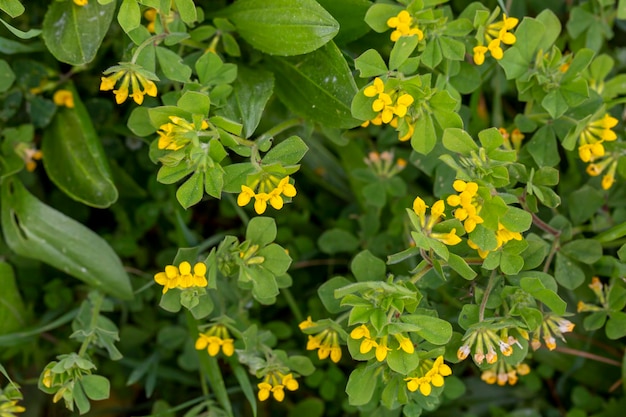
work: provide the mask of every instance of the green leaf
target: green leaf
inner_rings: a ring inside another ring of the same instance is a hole
[[[294,355],[289,357],[288,364],[289,368],[302,375],[305,376],[311,375],[315,371],[315,367],[309,358],[305,356],[299,355]]]
[[[441,48],[439,42],[431,42],[426,42],[426,46],[421,56],[421,63],[428,67],[432,69],[436,67],[442,60],[442,53]]]
[[[294,407],[289,410],[288,417],[299,417],[303,416],[312,417],[324,417],[324,400],[317,398],[307,398],[297,403]]]
[[[341,52],[334,43],[330,42],[313,53],[291,58],[275,58],[270,60],[271,65],[276,74],[276,93],[283,103],[293,112],[308,118],[327,127],[338,128],[350,128],[358,126],[361,122],[353,118],[351,112],[351,102],[357,91],[356,85],[346,61]]]
[[[350,374],[346,388],[346,392],[349,397],[349,404],[353,406],[358,406],[367,404],[371,399],[374,392],[378,384],[378,367],[370,365],[371,366],[360,365]]]
[[[520,280],[521,288],[535,298],[543,303],[552,310],[555,314],[560,315],[564,314],[566,310],[567,304],[564,300],[559,297],[557,293],[547,288],[541,280],[540,278],[534,277],[525,277]]]
[[[186,91],[180,98],[177,102],[177,106],[182,109],[192,114],[196,114],[201,115],[206,117],[209,113],[211,101],[208,95],[204,93],[193,91]]]
[[[238,67],[237,78],[233,85],[233,91],[228,97],[226,104],[222,109],[223,114],[230,119],[241,121],[243,125],[244,136],[247,138],[251,137],[256,129],[261,119],[264,109],[274,90],[274,78],[271,73],[260,69],[252,69],[239,65]]]
[[[317,243],[322,252],[328,254],[335,254],[341,252],[347,252],[349,253],[355,251],[359,246],[359,240],[352,234],[344,229],[334,228],[333,229],[327,230],[320,236]]]
[[[98,401],[108,399],[110,394],[110,385],[109,381],[106,377],[98,375],[91,374],[89,375],[84,375],[81,380],[80,380],[85,393],[89,399]]]
[[[500,263],[500,268],[505,275],[515,275],[520,272],[524,265],[524,260],[520,255],[510,253],[506,251],[503,251],[501,256]]]
[[[0,59],[0,93],[7,91],[11,86],[15,80],[15,75],[11,68],[6,61]]]
[[[181,206],[186,209],[200,202],[204,194],[204,177],[202,171],[196,171],[179,187],[176,193],[176,197]]]
[[[364,19],[367,12],[371,5],[370,0],[343,0],[339,2],[334,0],[317,0],[317,2],[333,16],[339,24],[339,31],[333,41],[339,45],[343,45],[359,38],[367,33],[370,29]]]
[[[197,20],[197,16],[196,7],[193,0],[174,0],[174,4],[176,5],[176,9],[182,21],[189,25]]]
[[[561,33],[562,28],[559,17],[557,17],[550,9],[546,9],[536,16],[536,21],[542,23],[544,28],[538,48],[540,48],[544,51],[548,51]]]
[[[556,254],[555,271],[555,278],[559,284],[568,289],[572,290],[582,285],[585,280],[584,272],[580,268],[580,267],[569,258],[559,253]]]
[[[155,47],[156,56],[162,71],[167,78],[173,81],[176,81],[184,83],[189,82],[192,72],[191,68],[183,63],[181,57],[176,53],[164,47]]]
[[[511,49],[518,51],[523,59],[527,64],[533,61],[535,57],[535,51],[544,40],[545,32],[546,30],[544,24],[538,20],[527,17],[524,18],[516,30],[515,35],[517,39],[515,45]],[[506,53],[504,59],[506,58]]]
[[[561,247],[560,252],[569,257],[585,264],[592,264],[599,260],[602,256],[602,244],[596,240],[590,239],[579,239],[567,243]]]
[[[252,411],[252,417],[257,417],[257,402],[248,373],[238,361],[232,357],[228,359],[229,366],[233,371],[238,383],[242,390],[249,404]]]
[[[410,323],[418,326],[422,329],[414,331],[427,341],[436,345],[444,345],[449,342],[452,336],[452,327],[450,323],[439,318],[430,316],[415,314],[403,316],[402,319],[405,323]]]
[[[584,185],[572,192],[567,198],[570,216],[573,225],[578,225],[583,223],[590,219],[604,204],[604,196],[601,191],[587,185]]]
[[[265,246],[272,242],[276,239],[277,231],[276,225],[274,219],[269,217],[255,217],[249,221],[246,232],[246,240],[253,244],[259,245],[261,247]]]
[[[451,60],[463,61],[465,54],[465,47],[464,43],[447,36],[442,36],[438,38],[439,45],[444,58]]]
[[[224,170],[219,164],[212,168],[207,168],[204,174],[205,178],[204,180],[205,192],[209,195],[220,200],[222,191],[224,184]]]
[[[387,24],[387,20],[392,17],[397,15],[401,11],[406,8],[403,6],[394,4],[374,3],[368,10],[365,16],[365,21],[375,32],[382,33],[388,31],[389,27]]]
[[[402,36],[399,40],[395,42],[394,46],[391,51],[389,61],[389,70],[393,71],[397,69],[404,64],[411,55],[417,46],[419,41],[417,36]]]
[[[379,52],[374,49],[369,49],[361,55],[355,59],[355,68],[360,71],[360,77],[365,78],[381,75],[387,72],[388,70],[387,66],[384,61]]]
[[[556,119],[562,116],[567,111],[569,107],[567,101],[559,89],[555,89],[550,92],[545,96],[541,102],[541,104],[546,110],[550,115],[552,119]]]
[[[89,401],[85,395],[84,391],[80,382],[74,384],[71,390],[71,395],[74,403],[77,407],[80,415],[87,413],[90,409],[91,406]]]
[[[526,149],[530,154],[539,167],[556,165],[560,160],[557,145],[556,136],[552,127],[547,125],[542,127],[535,133],[530,141],[526,145]]]
[[[417,152],[426,155],[430,153],[437,143],[437,137],[432,118],[429,114],[424,114],[416,120],[414,128],[414,133],[411,139],[411,147]]]
[[[273,55],[288,56],[306,54],[316,50],[331,40],[339,32],[339,24],[329,13],[314,0],[239,0],[226,10],[225,15],[237,28],[238,34],[255,48],[265,53]]]
[[[404,350],[400,349],[392,349],[388,354],[386,360],[388,366],[392,370],[406,376],[407,375],[418,367],[420,362],[419,355],[415,354],[407,354]]]
[[[447,150],[468,156],[473,151],[478,151],[478,146],[470,135],[465,130],[457,128],[448,128],[444,130],[442,141]]]
[[[25,9],[23,5],[17,0],[0,0],[0,9],[7,13],[10,17],[14,18],[19,16],[23,13]]]
[[[86,227],[61,213],[45,205],[30,194],[17,179],[3,181],[1,190],[2,200],[2,228],[6,242],[13,251],[22,256],[39,260],[49,264],[85,282],[89,285],[121,299],[129,300],[133,298],[130,281],[119,258],[107,243],[102,238]]]
[[[0,335],[5,335],[15,331],[25,328],[27,324],[27,312],[16,283],[14,273],[11,265],[3,261],[0,261],[0,288],[2,288],[0,295]]]
[[[529,229],[532,223],[532,215],[528,212],[522,209],[516,207],[508,206],[508,210],[506,212],[499,220],[500,223],[507,228],[510,232],[524,232]]]
[[[386,269],[386,265],[384,261],[376,257],[368,250],[365,250],[358,253],[354,258],[351,264],[351,270],[358,281],[382,281],[385,277]]]
[[[176,313],[181,310],[181,291],[177,289],[174,289],[162,294],[161,299],[158,305],[163,309],[169,312]]]
[[[297,136],[291,136],[278,144],[265,155],[262,160],[263,164],[281,163],[284,166],[298,164],[307,152],[309,148],[301,138]]]
[[[467,280],[471,280],[475,278],[477,274],[466,262],[463,258],[453,253],[449,253],[448,258],[448,265],[460,275]]]
[[[336,314],[346,309],[346,307],[342,307],[340,301],[334,295],[335,290],[353,283],[344,277],[338,276],[332,278],[321,285],[317,291],[320,299],[329,313]]]
[[[607,337],[612,340],[616,340],[626,336],[626,313],[619,311],[614,311],[609,313],[609,318],[606,324],[606,329],[605,327]]]
[[[67,84],[66,89],[72,92],[75,106],[71,109],[64,107],[58,109],[49,127],[44,131],[42,143],[42,151],[45,156],[43,163],[49,177],[57,186],[73,199],[94,207],[105,208],[117,201],[118,192],[113,182],[107,159],[90,117],[73,86]]]
[[[128,33],[139,26],[141,23],[141,13],[139,5],[136,0],[123,0],[119,11],[117,15],[117,19],[124,32]]]
[[[91,1],[84,6],[77,6],[71,1],[55,2],[50,4],[44,18],[42,35],[47,48],[57,60],[76,66],[87,64],[93,60],[110,26],[115,10],[115,3],[101,4],[96,1]]]

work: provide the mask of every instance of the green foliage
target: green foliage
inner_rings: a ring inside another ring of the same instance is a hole
[[[471,416],[566,415],[572,417],[622,415],[626,326],[626,269],[623,116],[626,91],[625,58],[620,49],[626,5],[622,0],[483,2],[432,0],[241,0],[204,3],[191,0],[66,0],[41,3],[0,0],[0,52],[0,205],[2,229],[0,247],[0,374],[9,381],[0,385],[0,415],[15,416],[24,411],[51,414],[54,402],[75,413],[207,416],[385,416],[464,415]]]

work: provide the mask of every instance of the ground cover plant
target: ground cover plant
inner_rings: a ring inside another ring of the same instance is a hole
[[[0,0],[0,417],[57,415],[198,416],[510,416],[623,417],[626,406],[626,311],[626,169],[624,131],[626,92],[626,1],[298,0],[82,0],[36,1]]]

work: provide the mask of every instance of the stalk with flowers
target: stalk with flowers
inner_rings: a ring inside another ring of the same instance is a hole
[[[338,416],[512,415],[622,416],[626,325],[623,125],[626,61],[618,49],[626,15],[621,1],[559,2],[506,1],[386,0],[237,0],[232,2],[181,0],[60,0],[45,5],[9,0],[0,3],[4,32],[0,34],[0,267],[0,416],[16,416],[65,408],[73,412],[201,416]]]

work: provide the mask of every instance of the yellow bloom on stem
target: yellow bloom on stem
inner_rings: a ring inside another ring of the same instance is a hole
[[[486,54],[488,52],[488,48],[482,45],[478,45],[473,48],[473,60],[476,65],[481,65],[484,63]]]
[[[381,340],[381,342],[376,344],[376,349],[375,354],[377,361],[382,362],[386,359],[387,353],[392,350],[387,346],[387,336],[384,336]]]
[[[391,34],[390,39],[394,42],[398,41],[402,36],[418,36],[418,40],[422,40],[424,37],[423,31],[419,29],[417,25],[413,25],[413,20],[414,20],[407,10],[402,10],[397,16],[389,18],[387,21],[387,26],[395,29]]]
[[[283,196],[289,198],[295,197],[297,191],[293,184],[289,183],[289,175],[279,179],[273,175],[268,175],[263,180],[259,181],[251,187],[247,185],[241,185],[242,190],[237,199],[238,206],[246,206],[253,198],[255,199],[254,208],[257,214],[262,214],[266,211],[268,202],[274,209],[278,210],[282,208],[284,204]]]
[[[384,87],[385,89],[384,82],[378,77],[376,77],[373,82],[373,84],[369,86],[364,89],[364,95],[367,97],[374,97],[382,93],[384,93]]]
[[[70,108],[74,108],[74,101],[72,92],[68,90],[60,89],[55,92],[53,96],[53,102],[58,106],[64,106]]]
[[[299,385],[297,381],[291,373],[285,375],[276,371],[272,371],[267,374],[262,382],[257,385],[259,389],[258,395],[259,401],[264,401],[270,398],[270,392],[276,401],[283,402],[285,395],[284,390],[285,388],[290,391],[294,391],[298,389]]]
[[[117,104],[122,104],[130,96],[137,104],[141,105],[146,94],[153,97],[157,96],[157,89],[156,85],[153,81],[131,67],[117,66],[104,72],[113,75],[101,77],[100,91],[106,91],[113,90]],[[120,79],[122,79],[118,89],[114,89]],[[132,91],[129,91],[129,84]]]
[[[371,337],[370,332],[367,326],[363,324],[353,329],[350,334],[350,337],[356,340],[358,340],[362,338],[367,338],[369,339]]]
[[[394,335],[399,344],[398,350],[401,350],[400,349],[409,354],[413,354],[414,352],[414,345],[410,338],[400,334],[396,334]]]
[[[234,354],[234,340],[230,336],[226,327],[221,324],[219,324],[212,327],[205,333],[199,333],[198,338],[195,343],[195,350],[202,350],[207,349],[208,354],[213,357],[218,355],[221,350],[228,358]]]
[[[425,203],[423,199],[422,200],[419,196],[414,199],[413,206],[413,210],[418,216],[420,220],[420,223],[421,227],[425,227],[426,222],[425,220],[425,216],[426,208],[428,207]]]
[[[25,411],[25,407],[18,405],[18,400],[9,401],[0,403],[0,417],[12,417],[16,413],[21,413]]]
[[[81,7],[86,5],[88,4],[88,0],[73,0],[74,4]]]
[[[405,378],[409,391],[414,392],[418,391],[425,396],[429,396],[432,391],[432,386],[441,387],[444,385],[444,377],[451,375],[452,371],[450,367],[443,362],[443,356],[438,356],[435,361],[429,360],[423,362],[418,369],[418,375],[417,376]]]

